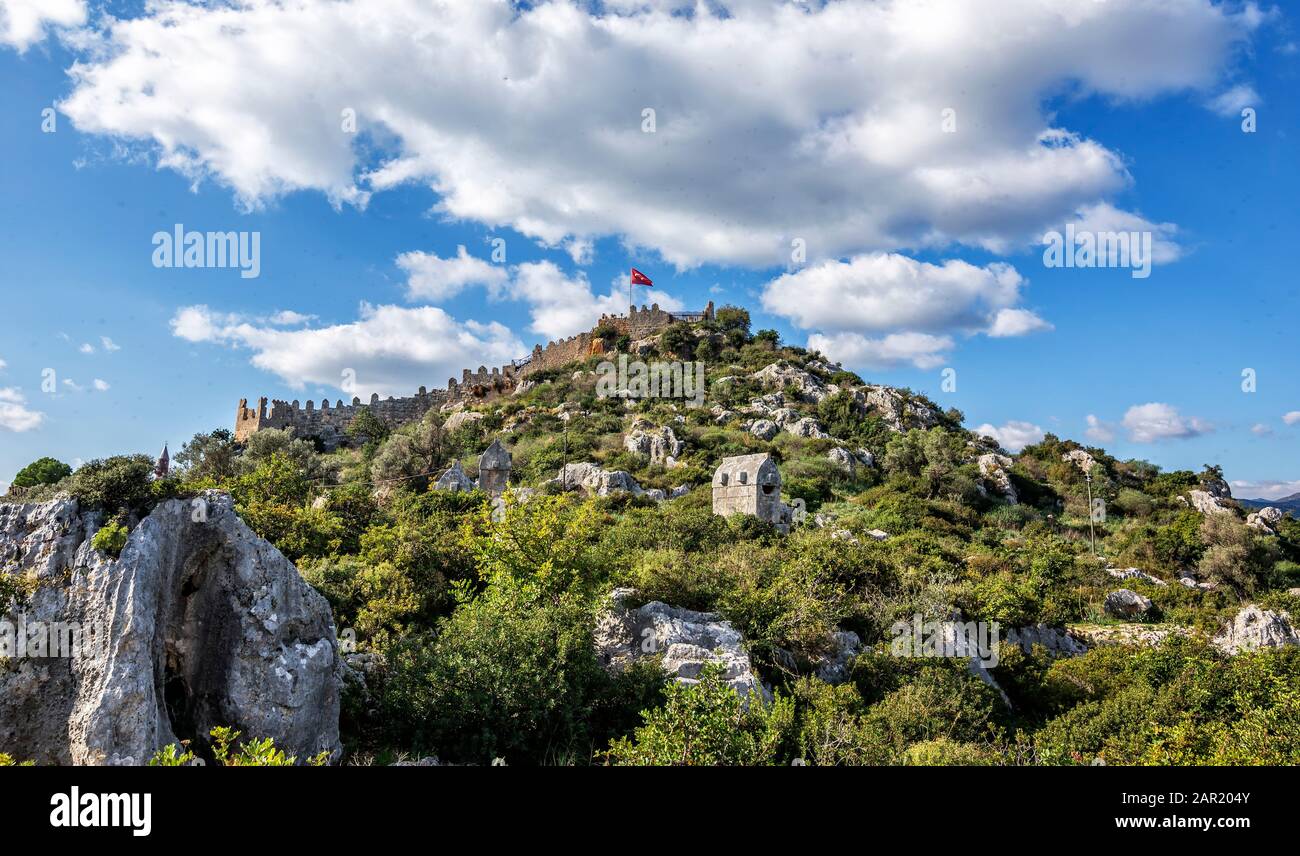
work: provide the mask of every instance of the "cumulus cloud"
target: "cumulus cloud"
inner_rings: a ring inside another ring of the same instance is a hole
[[[29,409],[26,405],[26,398],[19,389],[11,387],[0,387],[0,428],[17,433],[28,431],[39,427],[46,417],[43,413]]]
[[[981,425],[974,429],[976,434],[993,438],[1004,448],[1013,453],[1021,452],[1026,446],[1040,442],[1045,436],[1044,430],[1039,426],[1029,422],[1012,420],[999,427],[986,423]]]
[[[532,331],[554,340],[594,327],[601,315],[626,315],[628,306],[627,293],[620,286],[621,280],[616,281],[605,294],[595,294],[585,275],[580,272],[574,277],[567,276],[552,261],[522,263],[514,268],[511,289],[512,295],[529,303],[532,319]],[[643,291],[639,289],[636,298],[638,303],[657,303],[663,310],[674,311],[684,309],[680,299],[658,290]]]
[[[365,205],[374,192],[416,181],[438,192],[438,214],[513,229],[582,258],[586,240],[617,235],[629,246],[654,249],[679,267],[706,262],[764,266],[786,262],[793,238],[803,239],[813,261],[956,242],[1000,252],[1029,242],[1082,207],[1105,200],[1131,182],[1120,156],[1099,142],[1054,125],[1044,100],[1062,91],[1134,101],[1191,91],[1203,98],[1222,89],[1224,72],[1264,17],[1254,7],[1183,0],[1147,0],[1141,3],[1046,3],[1041,0],[793,3],[774,0],[723,0],[719,3],[623,2],[599,4],[497,0],[243,0],[236,4],[155,3],[133,18],[106,19],[103,44],[70,70],[74,88],[60,106],[80,130],[153,145],[160,165],[196,180],[215,177],[251,207],[293,190],[316,189],[337,204]],[[355,109],[361,134],[343,132],[340,116]],[[654,110],[654,133],[644,131],[646,109]]]
[[[924,370],[932,369],[944,364],[954,343],[951,337],[912,332],[890,334],[880,338],[870,338],[857,333],[845,332],[828,335],[813,334],[808,337],[808,349],[822,352],[834,362],[865,368],[887,369],[905,365],[911,365]]]
[[[1291,411],[1284,414],[1282,418],[1284,423],[1289,426],[1291,425],[1300,424],[1300,410],[1295,411]]]
[[[1016,303],[1024,281],[1011,265],[996,263],[981,267],[956,259],[936,265],[895,253],[872,253],[857,256],[847,261],[828,261],[775,278],[765,288],[761,299],[765,310],[790,319],[803,329],[871,331],[878,332],[902,329],[930,332],[960,328],[979,330],[991,326],[998,310]]]
[[[1149,233],[1151,237],[1151,262],[1155,264],[1167,264],[1179,260],[1183,254],[1183,248],[1174,240],[1178,230],[1174,223],[1154,223],[1135,213],[1122,210],[1105,201],[1080,208],[1071,219],[1076,233],[1090,232],[1095,235],[1110,233]]]
[[[994,317],[993,322],[987,332],[989,336],[995,338],[1015,337],[1037,332],[1054,330],[1054,326],[1031,311],[1023,309],[1008,309],[1000,309]]]
[[[1100,420],[1095,414],[1088,414],[1086,418],[1087,427],[1084,434],[1089,438],[1100,443],[1107,443],[1113,440],[1116,435],[1115,428],[1113,424]]]
[[[1259,95],[1250,85],[1237,84],[1216,95],[1207,102],[1207,107],[1214,112],[1225,117],[1240,117],[1242,110],[1247,107],[1258,107],[1261,102]]]
[[[89,343],[83,343],[78,349],[80,353],[88,355],[96,353],[94,346]]]
[[[1165,403],[1152,402],[1130,407],[1124,415],[1122,423],[1133,442],[1147,443],[1170,439],[1182,439],[1194,437],[1211,431],[1212,427],[1196,417],[1184,418],[1174,406]]]
[[[1251,427],[1251,432],[1257,436],[1269,436],[1274,433],[1272,428],[1268,425],[1264,423],[1257,423]]]
[[[492,295],[497,295],[508,279],[508,273],[504,268],[469,255],[464,245],[459,245],[456,257],[444,259],[432,253],[416,252],[403,253],[397,257],[396,263],[407,275],[407,297],[414,300],[440,301],[455,296],[468,286],[479,285],[487,287]]]
[[[0,44],[7,45],[22,53],[34,44],[44,40],[49,30],[56,27],[75,27],[85,23],[87,16],[86,0],[0,0]]]
[[[122,349],[109,337],[105,336],[101,336],[100,339],[101,345],[106,352],[115,352]]]
[[[96,391],[104,392],[111,388],[109,383],[99,378],[95,378],[92,383],[93,387]]]
[[[181,307],[170,320],[173,334],[188,341],[214,343],[252,351],[251,364],[274,374],[295,390],[311,384],[338,389],[348,396],[407,396],[420,386],[442,387],[450,377],[459,380],[462,368],[502,364],[524,355],[525,348],[509,329],[498,323],[460,322],[438,307],[373,306],[363,303],[356,322],[289,330],[245,321],[236,314],[217,312],[204,305]]]

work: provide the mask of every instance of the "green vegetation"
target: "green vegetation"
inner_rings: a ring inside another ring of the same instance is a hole
[[[268,738],[239,741],[241,732],[225,727],[215,727],[210,732],[212,757],[218,766],[294,766],[297,762],[296,756],[286,756],[284,752],[275,748],[273,741]],[[170,744],[154,754],[147,762],[147,766],[191,766],[197,762],[193,751]],[[329,760],[329,753],[323,752],[305,761],[308,766],[325,766]]]
[[[17,487],[23,488],[41,485],[50,485],[55,484],[72,473],[71,467],[53,458],[43,457],[21,469],[14,478],[12,484]]]
[[[95,546],[120,549],[128,527],[157,501],[214,487],[231,492],[242,519],[292,559],[377,666],[343,699],[346,752],[383,761],[405,753],[467,763],[554,764],[1087,764],[1296,763],[1300,758],[1300,654],[1292,649],[1229,657],[1205,642],[1247,601],[1300,615],[1300,522],[1286,518],[1273,535],[1246,526],[1238,513],[1204,516],[1187,505],[1185,494],[1222,476],[1217,470],[1169,472],[1050,435],[1016,456],[1007,474],[1021,501],[1010,505],[980,472],[974,458],[996,448],[960,427],[962,416],[907,390],[897,390],[902,416],[864,405],[861,379],[751,326],[745,310],[724,306],[711,323],[668,327],[644,358],[706,359],[710,398],[702,409],[659,398],[625,403],[596,397],[594,368],[606,355],[531,376],[527,391],[469,407],[483,416],[449,432],[440,411],[393,430],[366,416],[352,425],[352,444],[327,454],[287,431],[262,430],[241,446],[225,430],[198,435],[176,455],[173,477],[154,481],[148,456],[111,457],[31,488],[37,497],[68,489],[109,520]],[[691,686],[666,682],[654,656],[614,675],[599,665],[594,637],[602,599],[615,586],[633,589],[632,599],[718,613],[737,628],[774,702],[741,701],[713,669]],[[1162,642],[1102,647],[1069,659],[1004,644],[994,675],[1012,704],[955,659],[891,657],[891,627],[914,617],[998,622],[1003,631],[1030,625],[1116,627],[1102,607],[1107,593],[1123,586],[1153,600],[1148,625],[1179,629]],[[802,499],[809,517],[786,536],[754,518],[714,516],[708,484],[723,456],[769,452],[780,465],[784,500]],[[502,515],[482,493],[432,492],[433,479],[455,461],[474,477],[478,454],[496,437],[514,454],[513,486]],[[646,489],[694,485],[687,495],[663,504],[625,494],[593,499],[550,483],[565,460],[627,471]],[[745,430],[752,400],[777,391],[799,415],[816,418],[834,441],[783,434],[764,442]],[[686,447],[671,470],[625,450],[622,439],[636,417],[671,428]],[[839,388],[817,402],[761,386],[752,374],[781,360]],[[815,677],[841,630],[855,631],[866,645],[837,686]],[[216,758],[230,764],[291,762],[265,743],[225,744],[214,732]],[[1098,557],[1089,549],[1089,509],[1083,471],[1063,456],[1083,450],[1095,460],[1091,487],[1106,513],[1094,522]],[[878,465],[846,468],[827,458],[833,448],[870,452]],[[1106,567],[1139,568],[1170,584],[1112,577]],[[173,747],[154,762],[184,764],[187,754]],[[1212,588],[1180,586],[1179,573],[1192,573]]]

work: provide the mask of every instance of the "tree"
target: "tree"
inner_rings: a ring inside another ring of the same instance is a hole
[[[774,350],[779,347],[780,341],[780,337],[778,332],[772,329],[764,329],[757,331],[754,336],[755,342],[765,346],[770,350]]]
[[[680,322],[670,325],[660,336],[660,348],[662,352],[688,360],[693,357],[696,340],[694,333],[690,325],[684,322]]]
[[[174,464],[184,472],[187,480],[196,481],[210,479],[217,482],[232,478],[237,474],[238,449],[231,431],[219,428],[207,434],[198,433],[174,456]]]
[[[18,472],[12,481],[13,486],[22,488],[40,485],[50,485],[55,484],[73,473],[71,467],[51,457],[43,457],[28,465]]]
[[[355,442],[371,445],[377,445],[389,436],[390,430],[386,423],[381,420],[367,407],[362,407],[347,427],[346,432],[347,436]]]
[[[436,468],[446,460],[446,452],[442,430],[426,417],[419,422],[402,427],[387,438],[377,452],[371,467],[372,480],[377,484],[388,482],[400,483],[422,493],[426,489]]]
[[[153,458],[147,455],[127,455],[93,460],[80,468],[72,476],[70,490],[84,505],[112,514],[122,511],[142,513],[146,510],[152,497],[151,483],[155,464]]]

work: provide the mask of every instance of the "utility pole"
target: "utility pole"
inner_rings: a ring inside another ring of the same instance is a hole
[[[1085,479],[1087,484],[1088,498],[1088,513],[1089,521],[1091,550],[1094,556],[1096,555],[1095,538],[1094,515],[1091,486],[1092,478],[1090,472],[1085,472]]]

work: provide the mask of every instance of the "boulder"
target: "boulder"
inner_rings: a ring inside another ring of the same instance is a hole
[[[452,432],[468,424],[480,422],[484,419],[484,414],[473,411],[460,411],[454,413],[448,417],[443,426],[444,431],[448,432]]]
[[[854,453],[861,465],[868,468],[875,467],[875,458],[873,453],[864,448],[858,448]]]
[[[1115,578],[1120,579],[1140,579],[1158,586],[1166,587],[1168,583],[1161,579],[1139,569],[1133,567],[1125,569],[1107,568],[1106,573]]]
[[[1008,456],[997,454],[985,454],[979,456],[977,460],[979,471],[985,482],[992,486],[996,493],[1008,503],[1013,505],[1018,504],[1018,496],[1008,471],[1013,463]]]
[[[772,698],[755,675],[740,634],[732,625],[715,614],[676,608],[655,600],[635,609],[624,607],[624,600],[633,593],[628,589],[616,589],[611,595],[609,604],[596,618],[595,641],[598,659],[608,671],[617,672],[640,658],[661,654],[664,671],[680,683],[694,684],[705,665],[717,663],[722,666],[725,681],[743,700],[755,695],[767,702]]]
[[[583,462],[567,465],[560,470],[553,482],[557,484],[566,485],[571,490],[581,488],[590,496],[605,497],[615,493],[626,492],[641,497],[645,492],[635,478],[625,471],[608,471],[591,462]]]
[[[749,428],[749,432],[760,439],[765,441],[769,441],[775,437],[780,431],[780,427],[773,421],[766,419],[759,419],[752,423]]]
[[[648,458],[651,463],[666,466],[684,453],[686,443],[677,439],[672,428],[667,426],[656,428],[635,427],[624,437],[624,446],[628,451]]]
[[[801,400],[813,403],[819,403],[831,394],[820,379],[804,370],[784,363],[774,363],[753,374],[753,378],[759,381],[766,387],[781,390],[791,387],[798,390]]]
[[[788,407],[782,407],[768,411],[772,421],[783,428],[796,423],[802,418],[800,412]]]
[[[1064,629],[1041,624],[1011,629],[1006,632],[1006,643],[1019,646],[1028,655],[1036,644],[1053,656],[1075,656],[1087,653],[1090,647],[1081,640]]]
[[[787,432],[799,437],[814,439],[831,439],[829,434],[825,432],[819,422],[810,417],[804,417],[793,423],[784,425],[783,429]]]
[[[1073,462],[1079,469],[1085,473],[1090,472],[1096,463],[1095,459],[1087,452],[1082,449],[1074,449],[1062,455],[1062,462]]]
[[[0,504],[0,573],[31,575],[39,585],[21,614],[6,615],[10,626],[51,627],[79,630],[80,640],[68,656],[42,656],[50,651],[18,652],[0,673],[0,751],[41,764],[140,765],[167,745],[187,739],[201,752],[213,726],[232,726],[248,738],[273,738],[277,747],[302,760],[321,752],[339,755],[338,717],[343,669],[329,603],[301,579],[294,565],[237,517],[230,496],[210,490],[191,501],[171,500],[160,504],[132,530],[118,560],[91,547],[100,515],[85,512],[66,494],[41,505]]]
[[[905,396],[898,390],[884,385],[870,385],[851,393],[865,415],[870,414],[876,416],[890,431],[901,432],[914,428],[926,430],[940,424],[942,415],[937,409],[923,402]]]
[[[845,449],[841,448],[836,448],[829,451],[827,457],[832,463],[851,476],[855,473],[856,467],[858,462],[854,455]]]
[[[1250,604],[1240,610],[1233,620],[1213,641],[1214,645],[1227,653],[1232,654],[1266,648],[1300,645],[1300,637],[1291,623],[1289,613],[1261,609],[1258,605]]]
[[[450,468],[443,473],[434,484],[434,490],[454,492],[469,492],[476,488],[475,482],[466,475],[459,461],[455,461]]]
[[[1188,500],[1193,508],[1204,515],[1223,513],[1230,513],[1234,510],[1225,502],[1223,498],[1205,490],[1194,490],[1188,492]]]
[[[1268,535],[1277,535],[1276,526],[1285,516],[1283,511],[1274,507],[1265,507],[1256,512],[1249,514],[1246,519],[1246,525],[1258,530]]]
[[[834,635],[833,650],[826,656],[818,660],[815,673],[816,677],[829,684],[840,684],[849,678],[849,667],[853,658],[859,655],[863,649],[863,642],[857,633],[850,631],[837,631]]]
[[[1104,609],[1107,614],[1117,618],[1126,619],[1135,619],[1143,617],[1153,605],[1151,600],[1129,589],[1121,589],[1109,593],[1106,597],[1104,603]]]

